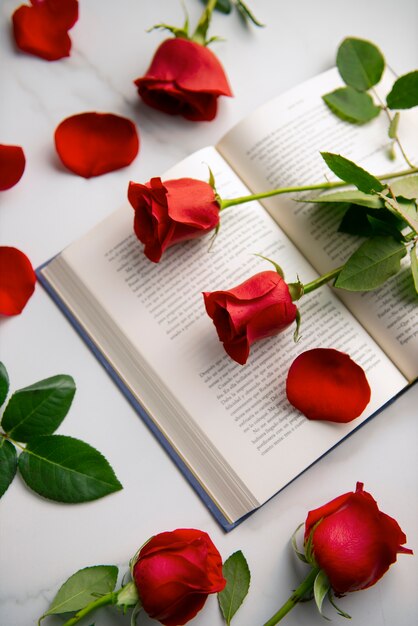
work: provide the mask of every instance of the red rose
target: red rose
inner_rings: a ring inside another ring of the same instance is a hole
[[[25,52],[50,61],[56,60],[70,55],[71,41],[68,32],[78,19],[78,0],[31,0],[32,6],[22,5],[15,11],[12,17],[14,38],[18,47]]]
[[[129,119],[110,113],[84,112],[64,119],[56,128],[54,138],[57,152],[63,164],[70,170],[78,175],[88,178],[101,175],[127,166],[136,158],[139,148],[139,137],[134,123]]]
[[[217,291],[203,294],[207,313],[213,320],[220,340],[229,356],[240,364],[245,364],[248,358],[250,345],[256,341],[279,333],[286,328],[296,319],[297,308],[292,301],[288,286],[281,276],[273,271],[265,271],[255,275],[238,286],[227,291]]]
[[[10,316],[20,314],[34,291],[36,282],[36,277],[31,263],[27,256],[15,247],[4,246],[0,246],[0,314]]]
[[[347,493],[338,497],[321,507],[309,512],[305,525],[305,543],[311,534],[313,556],[318,566],[325,572],[333,589],[337,595],[366,588],[375,584],[395,561],[398,553],[412,554],[412,550],[402,546],[407,539],[397,522],[391,517],[379,511],[377,504],[371,495],[363,490],[363,483],[357,483],[356,491]]]
[[[349,422],[359,416],[370,401],[371,392],[364,370],[346,354],[334,349],[317,348],[303,352],[293,362],[289,370],[286,383],[286,391],[289,402],[303,413],[309,420],[325,420],[343,423]]]
[[[14,186],[20,179],[24,171],[26,162],[24,152],[20,146],[8,145],[4,145],[0,144],[0,191],[6,190]]]
[[[139,240],[145,244],[144,253],[153,262],[159,261],[165,249],[179,242],[201,237],[215,228],[219,222],[219,206],[212,188],[208,183],[190,178],[179,179],[162,182],[160,178],[152,178],[146,185],[130,182],[128,190],[128,198],[135,211],[134,230]]]
[[[222,66],[217,58],[208,48],[193,41],[182,38],[171,38],[166,40],[160,45],[155,54],[148,70],[144,76],[135,80],[139,95],[147,105],[169,114],[174,115],[178,114],[190,120],[199,121],[210,121],[216,116],[217,106],[217,99],[220,95],[233,96]]]
[[[221,591],[226,583],[222,573],[222,558],[206,532],[193,529],[179,529],[161,533],[151,538],[141,549],[135,559],[132,572],[142,606],[149,616],[159,621],[166,626],[180,626],[192,619],[203,606],[209,594]]]

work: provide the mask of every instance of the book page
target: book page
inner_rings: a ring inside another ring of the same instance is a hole
[[[165,252],[160,263],[154,264],[143,255],[142,246],[133,233],[133,209],[128,205],[120,209],[45,268],[44,272],[130,388],[144,404],[157,426],[228,518],[235,521],[264,502],[357,426],[407,384],[405,379],[330,290],[319,290],[301,302],[302,338],[297,344],[293,340],[293,328],[253,345],[247,365],[240,366],[228,357],[204,308],[202,292],[231,288],[258,271],[271,270],[272,266],[254,253],[281,259],[286,278],[293,281],[300,272],[309,280],[317,274],[258,202],[226,210],[222,215],[219,235],[209,250],[210,236],[175,246]],[[314,346],[331,347],[347,352],[365,369],[372,389],[372,400],[362,416],[347,425],[310,422],[287,402],[285,391],[285,379],[290,364],[300,352]],[[184,176],[207,179],[209,164],[215,176],[220,193],[233,195],[247,193],[246,188],[214,149],[204,149],[170,170],[165,179]],[[74,297],[65,280],[67,270],[81,288]],[[115,328],[107,321],[100,332],[101,317],[113,320]],[[136,360],[141,369],[128,368],[127,362]],[[79,306],[78,295],[86,297],[84,308]]]
[[[367,125],[355,125],[344,122],[332,114],[322,100],[322,95],[342,85],[338,72],[333,69],[301,85],[263,106],[230,131],[218,144],[218,149],[235,168],[248,186],[256,193],[281,187],[309,185],[337,179],[321,158],[320,151],[339,153],[376,175],[403,170],[408,167],[397,150],[396,161],[388,159],[388,119],[383,113]],[[376,291],[361,294],[336,290],[356,316],[410,380],[418,376],[418,327],[417,300],[410,273],[406,269]],[[336,232],[343,213],[333,205],[316,205],[296,202],[295,198],[313,198],[315,191],[297,195],[293,194],[282,195],[263,201],[264,205],[319,273],[324,273],[343,264],[360,243],[360,238]],[[399,131],[405,150],[414,163],[418,163],[418,110],[401,111]],[[382,95],[387,93],[391,83],[389,75],[380,88]],[[307,282],[302,273],[301,282]],[[276,261],[280,264],[281,258],[277,256]]]

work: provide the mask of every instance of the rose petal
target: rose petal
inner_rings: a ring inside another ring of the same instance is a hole
[[[159,46],[145,75],[134,81],[140,96],[147,105],[172,115],[181,115],[187,119],[194,121],[210,121],[216,116],[217,108],[217,98],[221,95],[232,96],[231,89],[222,66],[215,54],[208,48],[195,42],[180,38],[171,38],[166,40]]]
[[[317,509],[310,511],[305,523],[305,542],[311,537],[314,556],[318,565],[326,574],[336,595],[369,587],[382,577],[392,563],[396,561],[397,553],[412,554],[412,550],[403,546],[407,539],[396,520],[380,511],[374,498],[367,492],[363,490],[363,483],[357,482],[356,491],[344,494]]]
[[[222,558],[207,533],[194,529],[178,529],[171,532],[164,532],[154,536],[138,551],[133,568],[133,577],[145,612],[166,626],[179,626],[187,623],[203,606],[208,595],[222,590],[226,582],[222,574]]]
[[[0,191],[8,189],[14,186],[19,181],[23,174],[25,167],[25,157],[22,147],[11,145],[4,145],[0,144]]]
[[[32,0],[32,6],[23,5],[16,10],[12,17],[14,39],[18,47],[25,52],[50,61],[57,60],[70,55],[71,41],[67,31],[74,25],[78,18],[78,0]]]
[[[125,167],[131,163],[139,152],[139,138],[134,124],[129,119],[110,113],[84,112],[65,119],[58,126],[55,132],[55,146],[61,160],[66,167],[73,172],[86,178],[96,176]]]
[[[369,385],[363,369],[346,354],[333,349],[317,348],[302,353],[294,361],[289,370],[286,383],[286,391],[289,402],[303,413],[310,420],[324,420],[343,423],[349,422],[361,414],[369,402],[371,393]]]
[[[0,246],[0,314],[10,316],[20,314],[34,291],[36,280],[36,276],[29,260],[25,254],[14,247]]]

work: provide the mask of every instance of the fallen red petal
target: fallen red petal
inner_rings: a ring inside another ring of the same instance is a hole
[[[0,246],[0,314],[10,316],[20,314],[34,291],[36,280],[36,276],[32,267],[31,263],[25,254],[16,248],[5,246]]]
[[[87,178],[99,175],[122,168],[130,164],[138,154],[139,146],[139,137],[134,124],[128,119],[109,113],[86,112],[69,117],[59,124],[55,132],[55,144],[57,152],[63,164],[74,173]]]
[[[49,61],[57,60],[70,55],[71,41],[68,32],[78,19],[78,0],[31,0],[32,6],[22,5],[14,12],[12,18],[14,39],[18,47],[23,51]]]
[[[25,156],[23,150],[20,146],[8,145],[4,145],[0,144],[0,191],[6,190],[14,186],[19,181],[23,174],[25,167]]]
[[[286,385],[286,391],[289,402],[303,413],[308,419],[347,423],[359,416],[370,401],[370,388],[363,369],[344,353],[333,349],[317,348],[302,353],[294,361],[289,370]]]

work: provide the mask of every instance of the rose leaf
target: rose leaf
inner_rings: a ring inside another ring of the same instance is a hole
[[[2,362],[0,362],[0,407],[5,402],[9,389],[9,379],[8,374],[6,368]]]
[[[87,567],[76,572],[60,587],[48,610],[42,617],[49,615],[66,613],[80,610],[99,597],[113,591],[117,582],[118,568],[112,565],[100,565],[96,566]]]
[[[352,255],[345,264],[337,278],[334,285],[335,287],[352,291],[367,291],[372,290],[384,283],[387,279],[396,274],[400,269],[400,263],[401,259],[406,253],[405,246],[389,236],[378,236],[365,241]]]
[[[75,384],[73,378],[67,375],[58,375],[37,382],[30,386],[16,391],[11,397],[5,410],[2,422],[2,426],[9,436],[18,441],[26,442],[34,436],[52,434],[61,423],[70,408],[75,392]]]
[[[371,96],[365,92],[360,92],[351,87],[347,86],[338,89],[323,96],[324,101],[334,114],[335,114],[341,119],[353,123],[363,124],[373,119],[379,115],[381,111],[381,107],[375,105]]]
[[[226,623],[229,626],[230,622],[242,603],[248,592],[251,577],[248,565],[243,553],[239,550],[230,556],[223,565],[223,574],[227,582],[226,586],[222,591],[218,593],[218,600],[220,608]]]
[[[345,191],[322,194],[314,198],[302,201],[318,203],[343,203],[354,204],[374,209],[379,209],[384,207],[384,201],[378,197],[378,196],[364,193],[358,190],[349,190]]]
[[[42,496],[55,501],[72,503],[89,501],[94,500],[121,489],[122,487],[109,463],[101,453],[87,443],[71,437],[60,435],[47,435],[34,438],[30,440],[24,452],[20,455],[18,464],[22,477],[29,487]]]
[[[340,74],[346,84],[360,91],[365,91],[375,85],[380,81],[385,65],[385,61],[383,56],[379,49],[372,43],[366,40],[354,38],[346,38],[339,47],[337,54],[337,66]]]
[[[395,215],[401,218],[416,232],[418,232],[418,213],[417,208],[416,201],[405,199],[400,196],[396,199],[385,196],[385,204],[388,209]]]
[[[401,196],[408,199],[418,199],[418,174],[414,174],[396,180],[390,183],[390,188],[395,196]]]
[[[350,160],[340,155],[327,152],[321,152],[321,155],[330,169],[337,175],[337,177],[348,183],[355,185],[358,189],[366,194],[382,191],[384,187],[378,179],[368,172]]]
[[[17,456],[15,447],[12,443],[2,438],[0,441],[0,497],[6,492],[16,473],[17,465]]]
[[[387,96],[387,104],[390,109],[409,109],[418,105],[418,70],[415,70],[398,78],[393,85],[392,89]]]

